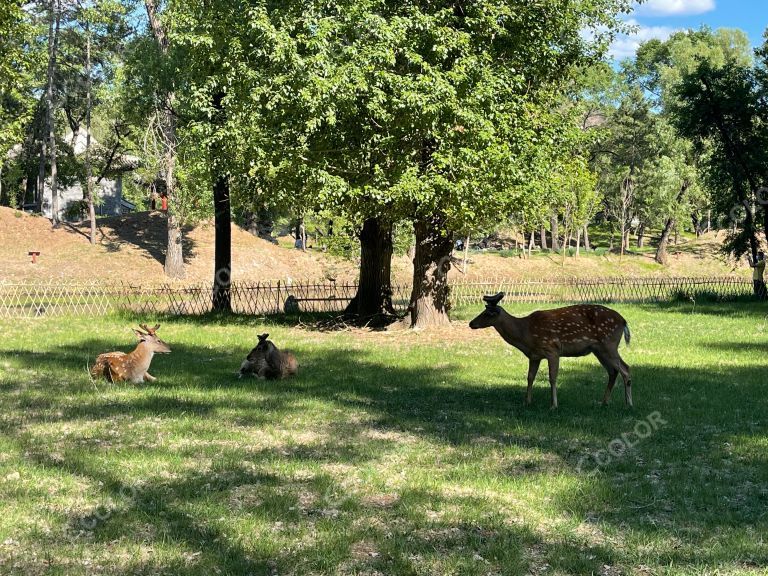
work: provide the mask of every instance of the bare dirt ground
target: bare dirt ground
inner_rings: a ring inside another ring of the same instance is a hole
[[[0,277],[7,279],[33,279],[110,280],[137,283],[157,283],[167,281],[162,270],[166,236],[166,222],[162,212],[141,212],[124,216],[98,219],[97,246],[91,246],[88,240],[89,224],[75,225],[63,224],[54,229],[47,219],[22,213],[6,208],[0,208]],[[295,280],[319,280],[329,277],[354,276],[354,263],[325,255],[284,248],[256,237],[236,226],[232,227],[233,278],[252,281],[264,281],[291,278]],[[184,248],[187,277],[185,281],[207,281],[212,279],[214,270],[214,227],[207,222],[185,230]],[[39,250],[41,254],[36,264],[31,264],[30,250]]]
[[[166,282],[162,265],[166,235],[166,222],[162,212],[143,212],[98,220],[97,246],[88,243],[88,225],[63,224],[54,229],[47,219],[0,206],[0,280],[28,280],[119,281],[137,284],[154,284]],[[484,279],[496,277],[551,278],[657,275],[680,276],[702,276],[749,273],[744,263],[729,262],[718,252],[723,236],[710,234],[700,240],[672,247],[669,267],[663,267],[653,262],[653,253],[631,254],[621,258],[617,255],[566,257],[555,254],[541,254],[529,259],[499,257],[495,254],[471,253],[466,274],[461,273],[461,263],[455,263],[450,275],[455,278]],[[332,277],[340,281],[356,280],[358,263],[311,250],[304,252],[257,238],[237,226],[232,228],[233,279],[249,281],[304,280],[321,281]],[[185,230],[186,282],[210,281],[213,276],[214,246],[214,228],[209,222]],[[393,260],[394,282],[408,284],[411,278],[411,265],[407,255]],[[31,264],[30,251],[40,251],[37,264]]]

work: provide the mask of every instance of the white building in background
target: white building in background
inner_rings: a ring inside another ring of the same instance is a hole
[[[96,199],[96,214],[100,216],[116,216],[135,210],[135,205],[123,198],[123,176],[137,167],[140,161],[137,157],[126,155],[121,155],[113,161],[113,167],[98,185],[94,183],[94,191]],[[82,201],[85,197],[82,185],[79,181],[69,186],[58,186],[59,206],[59,220],[66,220],[67,209],[70,204]],[[75,156],[82,156],[86,149],[86,130],[79,130],[75,136],[71,131],[65,137],[65,141],[71,143]],[[50,179],[46,179],[42,197],[41,210],[42,214],[49,218],[53,216]],[[21,153],[21,145],[16,145],[9,154],[9,158]],[[91,142],[92,150],[98,151],[100,147],[97,141],[92,137]],[[98,174],[94,174],[94,179],[98,178]]]

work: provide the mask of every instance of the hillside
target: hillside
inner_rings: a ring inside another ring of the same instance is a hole
[[[0,206],[0,278],[7,280],[57,279],[115,281],[150,284],[165,282],[162,264],[165,240],[165,221],[161,212],[145,212],[98,220],[98,245],[92,248],[87,240],[88,226],[64,224],[54,229],[47,219]],[[626,255],[622,260],[615,254],[563,257],[557,254],[535,254],[533,258],[503,257],[493,253],[471,252],[466,278],[513,277],[529,278],[658,275],[699,276],[749,273],[743,262],[736,268],[719,253],[721,237],[711,234],[701,239],[685,243],[671,249],[670,265],[665,268],[655,263],[651,252]],[[288,242],[277,245],[255,237],[237,226],[232,226],[234,280],[263,281],[291,278],[295,280],[320,280],[331,277],[341,280],[355,280],[357,272],[357,263],[316,251],[301,252],[287,246]],[[187,281],[208,281],[213,277],[214,229],[210,222],[185,230],[185,255],[187,263]],[[393,273],[396,282],[409,283],[411,272],[408,256],[394,258]],[[28,253],[31,249],[41,251],[38,263],[32,264]],[[455,277],[464,277],[457,264],[450,273]]]
[[[62,224],[55,230],[47,219],[22,213],[6,208],[0,208],[0,259],[3,263],[1,276],[6,279],[61,278],[84,280],[121,280],[133,283],[157,283],[166,281],[162,265],[166,235],[165,219],[161,212],[141,212],[119,217],[102,218],[97,221],[98,244],[94,248],[88,242],[89,227],[87,223],[77,226]],[[346,277],[354,274],[355,264],[324,255],[284,248],[256,237],[236,226],[232,228],[233,278],[255,281],[286,278],[314,280],[330,276]],[[214,227],[207,223],[185,230],[185,256],[187,275],[186,281],[207,281],[213,277],[214,246]],[[29,250],[39,250],[41,254],[36,265],[30,263]]]

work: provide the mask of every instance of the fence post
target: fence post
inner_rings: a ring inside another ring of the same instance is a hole
[[[277,282],[277,293],[276,311],[278,314],[281,310],[281,303],[280,288],[281,282],[279,279]]]

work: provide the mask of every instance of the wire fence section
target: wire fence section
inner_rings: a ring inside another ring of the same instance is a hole
[[[451,306],[480,305],[482,295],[505,292],[505,302],[548,303],[620,302],[633,303],[665,302],[675,299],[696,299],[703,296],[719,299],[727,299],[751,295],[753,288],[751,281],[740,277],[668,277],[664,278],[611,278],[562,280],[510,279],[503,278],[484,280],[461,279],[451,282]],[[117,311],[127,311],[142,314],[198,315],[211,312],[213,288],[210,284],[142,286],[128,284],[72,283],[59,281],[27,282],[0,281],[0,317],[10,318],[71,315],[76,316],[97,316]],[[284,283],[278,281],[261,283],[233,283],[231,291],[232,310],[237,313],[259,315],[302,312],[342,312],[357,292],[356,283],[318,282],[302,282]],[[410,286],[398,285],[391,290],[394,309],[401,312],[407,311],[411,290]]]

